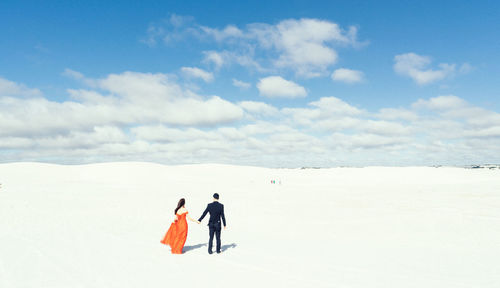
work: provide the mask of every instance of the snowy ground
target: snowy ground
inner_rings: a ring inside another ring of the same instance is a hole
[[[273,169],[216,165],[166,166],[148,163],[116,163],[70,166],[29,163],[0,164],[0,288],[17,287],[174,287],[181,284],[187,287],[490,287],[500,287],[500,170],[451,168],[393,168]],[[222,233],[223,251],[221,255],[208,255],[206,243],[208,236],[207,219],[200,225],[190,222],[184,255],[173,255],[160,241],[169,226],[177,200],[184,196],[191,216],[198,219],[214,192],[218,192],[225,207],[228,229]]]

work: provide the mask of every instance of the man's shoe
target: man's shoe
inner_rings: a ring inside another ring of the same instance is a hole
[[[212,251],[208,251],[209,254],[213,254],[213,252]]]

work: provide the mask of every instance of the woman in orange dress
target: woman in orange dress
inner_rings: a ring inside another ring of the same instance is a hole
[[[199,224],[199,222],[193,219],[188,215],[188,211],[185,207],[185,199],[181,198],[178,203],[177,207],[175,210],[176,219],[171,225],[166,234],[161,242],[162,243],[171,247],[171,254],[182,254],[182,250],[186,241],[188,229],[186,218],[190,220]]]

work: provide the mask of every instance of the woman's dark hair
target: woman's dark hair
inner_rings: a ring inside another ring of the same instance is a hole
[[[185,199],[183,198],[181,198],[178,203],[177,206],[176,210],[175,208],[175,213],[173,214],[177,214],[177,211],[182,207],[185,205]]]

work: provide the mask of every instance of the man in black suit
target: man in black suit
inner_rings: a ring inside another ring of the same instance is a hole
[[[216,252],[219,253],[221,252],[221,237],[220,239],[221,231],[221,218],[225,229],[226,229],[226,221],[224,213],[224,205],[218,202],[219,198],[218,192],[213,195],[213,202],[207,205],[207,207],[200,218],[199,217],[198,222],[201,222],[204,217],[205,217],[207,213],[210,213],[209,224],[208,222],[209,230],[209,237],[208,253],[210,254],[214,253],[212,251],[213,239],[215,233],[216,236],[217,245],[216,248]]]

